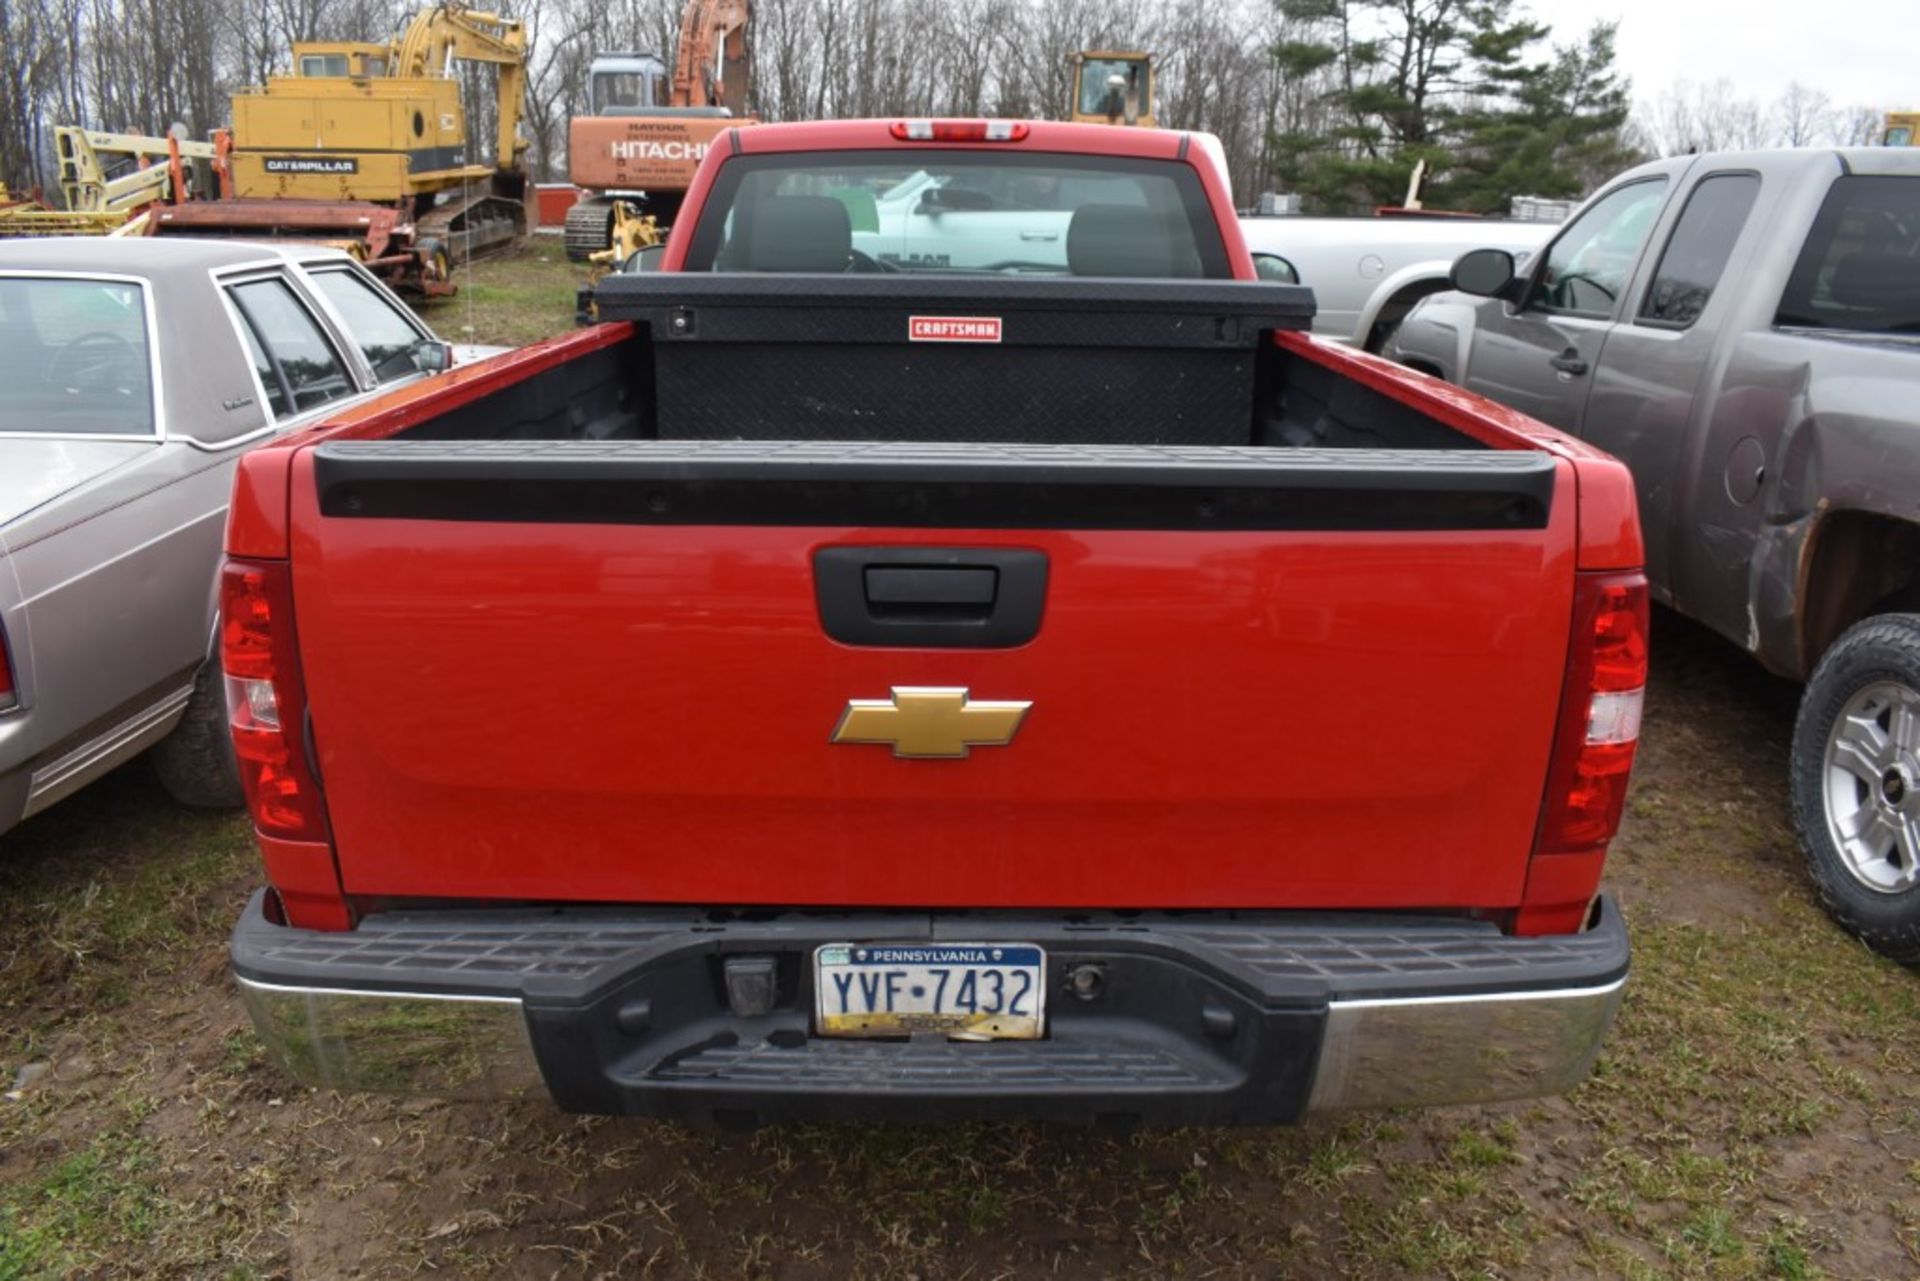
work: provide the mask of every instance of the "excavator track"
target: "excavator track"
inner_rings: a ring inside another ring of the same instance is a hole
[[[525,208],[521,202],[495,194],[481,194],[468,199],[451,201],[437,206],[415,219],[415,244],[424,245],[429,239],[445,246],[451,262],[464,262],[510,245],[527,231]]]
[[[592,255],[610,248],[610,230],[613,208],[612,200],[605,197],[590,197],[579,201],[569,208],[564,225],[564,243],[566,255],[570,261],[583,262],[589,260]]]

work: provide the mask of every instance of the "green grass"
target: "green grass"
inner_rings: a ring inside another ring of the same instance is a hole
[[[89,1257],[137,1251],[151,1242],[166,1212],[154,1178],[156,1162],[152,1144],[126,1132],[105,1134],[29,1183],[0,1191],[0,1281],[68,1275],[81,1269]]]
[[[417,308],[424,319],[447,341],[519,346],[566,332],[574,326],[575,292],[589,278],[585,265],[568,262],[558,241],[542,238],[505,253],[488,256],[455,271],[459,290],[452,298],[420,304]]]
[[[18,1049],[11,1034],[32,1027],[36,1011],[61,1019],[113,1009],[131,1000],[142,980],[168,971],[230,926],[235,904],[227,890],[258,865],[249,827],[240,815],[191,811],[172,804],[151,779],[144,762],[136,762],[91,788],[87,799],[57,807],[9,836],[0,861],[0,936],[10,940],[5,964],[0,966],[0,1070]],[[137,844],[121,844],[121,834],[130,821],[140,830]]]

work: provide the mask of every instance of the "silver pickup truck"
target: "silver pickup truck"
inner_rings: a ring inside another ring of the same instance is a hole
[[[1476,249],[1454,264],[1453,291],[1425,299],[1404,321],[1385,353],[1402,363],[1467,387],[1579,435],[1625,460],[1635,476],[1654,596],[1741,644],[1772,672],[1807,682],[1793,744],[1790,793],[1813,881],[1836,918],[1881,952],[1920,964],[1920,152],[1888,148],[1688,155],[1635,168],[1600,190],[1523,271],[1503,249]]]
[[[1555,223],[1425,217],[1342,217],[1242,216],[1241,232],[1264,278],[1303,283],[1314,291],[1316,308],[1313,331],[1317,336],[1378,353],[1420,299],[1448,289],[1452,262],[1465,250],[1490,246],[1507,250],[1523,260],[1554,234]],[[1269,264],[1277,258],[1287,266],[1277,274]]]

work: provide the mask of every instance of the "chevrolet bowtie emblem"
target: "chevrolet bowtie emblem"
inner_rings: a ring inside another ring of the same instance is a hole
[[[971,701],[965,687],[892,687],[890,699],[850,699],[831,737],[831,742],[889,744],[897,758],[965,758],[973,746],[1005,745],[1010,742],[1032,703],[1025,701]]]

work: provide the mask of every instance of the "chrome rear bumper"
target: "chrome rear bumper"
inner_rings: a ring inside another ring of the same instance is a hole
[[[1053,963],[1101,963],[1110,977],[1099,1001],[1053,997],[1047,1041],[974,1045],[823,1040],[811,1037],[801,958],[821,939],[910,937],[908,919],[926,933],[930,918],[799,916],[721,925],[697,912],[409,914],[334,936],[269,925],[254,901],[234,938],[242,997],[274,1060],[304,1084],[467,1098],[548,1095],[572,1110],[759,1120],[1024,1116],[1212,1124],[1288,1122],[1314,1110],[1490,1102],[1564,1092],[1588,1075],[1625,989],[1627,942],[1617,909],[1602,901],[1594,927],[1578,937],[1514,940],[1462,922],[1372,919],[1344,927],[1332,916],[1131,919],[1110,929],[1043,918],[967,918],[959,933],[1042,942]],[[734,1016],[716,972],[727,954],[781,956],[783,1001],[770,1015]]]
[[[1587,1077],[1622,998],[1625,976],[1600,985],[1535,992],[1330,1002],[1309,1110],[1492,1102],[1565,1093]]]
[[[278,986],[237,979],[244,1003],[274,1062],[301,1083],[337,1089],[466,1098],[522,1097],[547,1092],[534,1055],[522,1001],[516,998],[467,995],[446,996]]]

